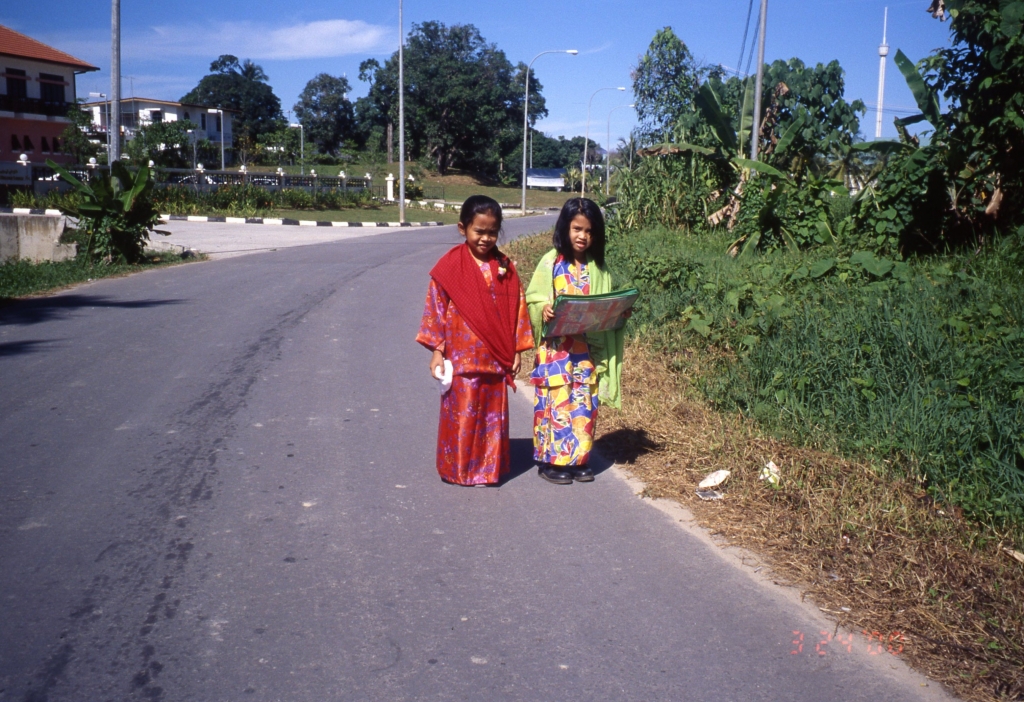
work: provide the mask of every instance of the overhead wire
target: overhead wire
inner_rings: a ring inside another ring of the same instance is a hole
[[[755,32],[752,37],[750,46],[750,50],[746,67],[745,72],[749,76],[751,68],[755,52],[755,46],[758,39],[758,33]],[[760,11],[759,9],[758,22],[760,25]]]
[[[741,45],[741,51],[739,59],[736,65],[737,67],[736,72],[738,75],[743,64],[743,58],[745,54],[751,19],[754,0],[749,0],[748,9],[744,33]]]

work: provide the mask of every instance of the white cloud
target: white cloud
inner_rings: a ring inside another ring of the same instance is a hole
[[[163,62],[184,57],[210,59],[225,54],[257,60],[289,60],[338,57],[346,55],[390,52],[397,47],[397,38],[390,28],[357,20],[331,19],[282,26],[248,21],[233,21],[194,25],[190,24],[156,26],[141,30],[125,30],[122,37],[122,63]],[[101,67],[109,66],[110,56],[109,31],[98,30],[85,36],[80,32],[74,34],[56,33],[36,38]]]
[[[179,55],[183,53],[215,55],[232,54],[242,58],[284,60],[336,57],[346,55],[371,53],[386,49],[385,37],[391,33],[387,28],[357,20],[336,19],[309,22],[283,27],[245,21],[215,23],[209,26],[166,26],[154,27],[148,32],[133,35],[129,40],[129,50],[136,58]]]

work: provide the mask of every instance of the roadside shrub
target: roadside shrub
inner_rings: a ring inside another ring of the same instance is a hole
[[[676,231],[654,229],[612,239],[607,258],[616,275],[637,285],[643,294],[630,326],[680,361],[694,352],[702,359],[701,392],[721,409],[743,411],[773,433],[800,442],[864,456],[920,478],[936,498],[957,505],[982,522],[1024,529],[1024,284],[1020,237],[1011,237],[979,256],[965,254],[895,261],[864,250],[845,255],[821,248],[803,252],[781,250],[758,256],[731,258],[723,254],[729,239],[723,234],[695,238]]]

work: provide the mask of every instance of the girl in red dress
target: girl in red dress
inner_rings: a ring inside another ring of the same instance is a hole
[[[432,269],[420,330],[416,340],[433,352],[430,362],[431,376],[439,377],[446,359],[452,363],[453,373],[451,388],[442,395],[437,448],[437,470],[444,481],[462,485],[495,485],[510,469],[510,452],[507,385],[515,389],[514,377],[521,365],[520,353],[533,347],[531,327],[522,287],[513,263],[495,247],[502,223],[501,205],[487,196],[471,196],[462,207],[458,229],[466,241],[447,252]]]

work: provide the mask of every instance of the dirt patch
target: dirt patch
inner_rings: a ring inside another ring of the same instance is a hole
[[[898,653],[919,669],[967,700],[1024,700],[1024,567],[1007,551],[999,535],[964,520],[956,509],[933,503],[915,478],[883,475],[884,469],[806,448],[795,447],[760,434],[749,420],[711,410],[689,386],[687,375],[700,369],[674,370],[671,361],[634,342],[628,350],[623,376],[624,398],[622,411],[602,410],[598,444],[604,455],[626,465],[646,486],[646,496],[673,499],[685,505],[703,527],[767,559],[776,579],[795,585],[842,626],[862,632],[865,640]],[[719,501],[704,502],[694,494],[699,480],[719,468],[732,471]],[[767,461],[776,463],[782,476],[777,488],[758,478]]]
[[[429,181],[437,183],[451,185],[468,185],[491,186],[495,184],[493,180],[477,174],[469,173],[453,173],[451,172],[443,176],[433,174],[429,176]]]

